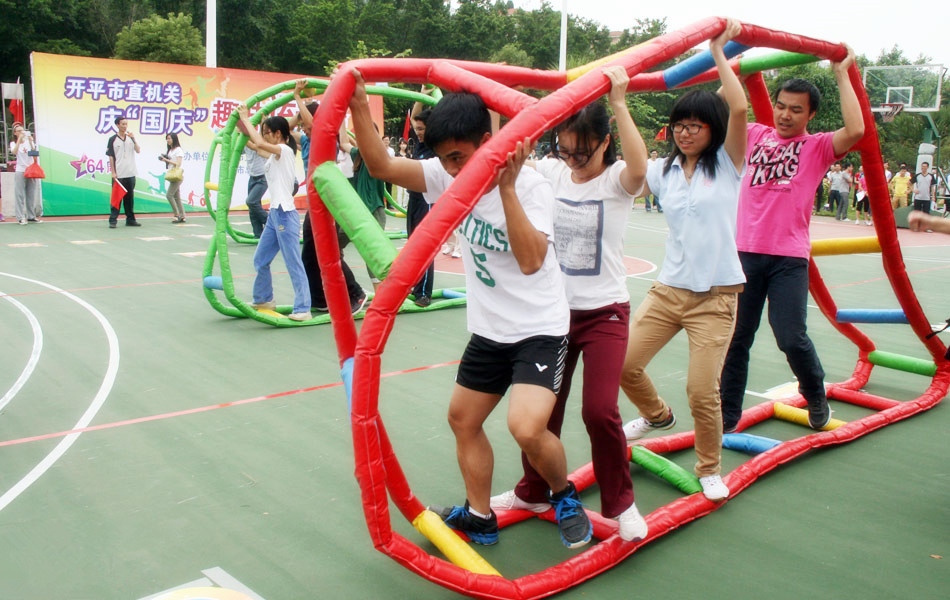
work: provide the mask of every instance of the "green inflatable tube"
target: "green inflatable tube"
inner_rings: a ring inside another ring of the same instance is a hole
[[[740,58],[740,75],[746,75],[768,70],[816,62],[820,59],[812,55],[788,52],[777,52],[770,54],[745,58]]]
[[[384,279],[388,274],[397,253],[394,247],[384,232],[335,163],[328,161],[316,167],[313,177],[315,187],[320,197],[334,218],[353,243],[371,271],[380,279]]]
[[[666,480],[686,494],[691,494],[703,491],[697,477],[672,461],[641,446],[635,445],[632,449],[632,461],[658,476]]]
[[[875,365],[917,374],[932,377],[936,374],[936,366],[934,362],[898,354],[874,350],[868,354],[868,361]]]

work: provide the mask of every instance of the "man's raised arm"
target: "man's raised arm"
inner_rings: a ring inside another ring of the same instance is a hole
[[[350,110],[353,120],[353,127],[360,156],[374,178],[384,180],[413,191],[424,193],[426,188],[422,162],[401,157],[391,157],[388,152],[373,124],[363,77],[357,69],[353,69],[352,73],[356,81],[356,86],[350,102]]]
[[[848,46],[848,54],[842,62],[832,63],[832,69],[836,78],[840,96],[840,103],[844,125],[833,134],[833,145],[836,156],[841,156],[850,150],[864,135],[864,122],[859,101],[850,80],[849,69],[855,60],[854,51]]]

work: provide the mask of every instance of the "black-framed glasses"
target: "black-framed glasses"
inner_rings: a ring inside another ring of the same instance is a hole
[[[596,148],[587,152],[568,152],[556,145],[553,151],[553,155],[557,158],[564,161],[571,159],[581,165],[586,164],[593,155],[596,150]]]
[[[670,126],[673,132],[678,134],[683,132],[684,130],[691,135],[695,135],[708,126],[707,124],[692,123],[688,124],[680,123],[675,123]]]

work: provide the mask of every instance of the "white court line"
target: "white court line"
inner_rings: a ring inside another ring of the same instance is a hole
[[[60,293],[65,297],[77,303],[91,313],[102,326],[107,337],[109,348],[108,366],[101,385],[92,402],[72,429],[81,429],[87,427],[103,405],[113,387],[118,369],[120,356],[117,335],[108,320],[97,310],[85,301],[62,289],[46,283],[16,275],[0,272],[0,276],[5,276],[35,284]],[[0,497],[0,512],[34,483],[72,446],[81,434],[77,432],[64,437],[43,460],[18,482]]]
[[[33,346],[29,360],[20,375],[11,387],[0,400],[0,411],[13,399],[30,377],[35,369],[42,351],[43,343],[43,334],[39,323],[35,316],[28,308],[11,296],[4,297],[25,315],[30,324],[33,335]],[[4,295],[1,291],[0,295]]]

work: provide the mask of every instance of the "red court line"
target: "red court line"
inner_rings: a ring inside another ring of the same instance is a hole
[[[288,396],[342,386],[342,381],[327,384],[277,393],[234,401],[132,419],[58,432],[39,435],[0,442],[0,447],[9,446],[77,434],[166,419],[205,412],[218,409],[259,402],[265,400]],[[459,360],[447,362],[392,372],[381,375],[381,378],[406,374],[458,364]]]

